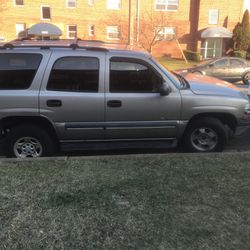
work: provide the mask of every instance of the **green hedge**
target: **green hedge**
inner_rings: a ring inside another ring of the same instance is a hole
[[[185,56],[187,60],[190,60],[198,62],[201,60],[201,54],[198,52],[196,52],[188,50],[185,50],[183,51]]]
[[[241,58],[244,58],[245,60],[247,53],[247,52],[243,50],[235,50],[233,54],[233,56]]]

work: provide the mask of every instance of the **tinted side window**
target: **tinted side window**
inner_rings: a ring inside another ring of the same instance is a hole
[[[131,92],[129,93],[138,92],[158,92],[159,87],[162,82],[161,77],[152,70],[151,67],[146,64],[141,62],[135,61],[134,62],[129,60],[127,61],[123,59],[122,60],[116,59],[111,59],[110,66],[110,92]]]
[[[99,61],[97,58],[83,57],[64,57],[57,60],[54,65],[51,72],[48,83],[47,88],[48,90],[57,91],[84,92],[98,92],[99,72]]]
[[[234,59],[230,59],[230,63],[232,67],[236,67],[236,68],[240,67],[244,67],[244,62],[240,61],[242,60]]]
[[[42,59],[42,55],[38,54],[32,54],[6,53],[4,54],[0,54],[0,89],[4,90],[26,89],[30,87],[31,84]]]

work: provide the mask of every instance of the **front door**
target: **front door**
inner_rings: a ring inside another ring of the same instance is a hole
[[[221,79],[226,80],[228,75],[229,65],[229,63],[228,58],[222,58],[217,60],[213,63],[208,66],[209,67],[207,71],[207,75],[208,75]]]
[[[104,69],[105,55],[100,53],[92,52],[90,56],[87,52],[72,51],[70,52],[65,52],[63,57],[60,51],[53,53],[50,61],[48,67],[51,71],[46,72],[40,94],[40,113],[53,122],[61,140],[83,140],[104,139],[104,92],[103,85],[104,79],[103,75]]]
[[[107,76],[106,93],[105,101],[106,107],[106,139],[144,139],[175,138],[177,133],[178,126],[178,121],[180,117],[181,103],[181,99],[179,91],[173,87],[169,96],[161,96],[158,90],[160,85],[164,80],[162,76],[150,64],[138,59],[115,57],[117,58],[108,58],[107,68],[109,69],[109,76]]]

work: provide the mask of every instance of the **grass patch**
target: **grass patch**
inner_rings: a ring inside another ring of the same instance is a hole
[[[250,229],[250,158],[249,154],[185,155],[177,155],[133,156],[98,159],[88,159],[82,160],[19,162],[13,163],[1,162],[0,169],[0,249],[176,249],[250,249],[249,233]]]
[[[165,67],[170,70],[175,70],[184,68],[191,67],[198,64],[197,62],[192,61],[188,61],[188,63],[186,63],[184,59],[175,59],[164,56],[156,59]]]

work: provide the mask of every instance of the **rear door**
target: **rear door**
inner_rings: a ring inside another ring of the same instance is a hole
[[[175,138],[177,133],[178,125],[178,121],[180,117],[181,105],[181,99],[179,91],[172,86],[172,92],[167,96],[161,96],[159,93],[159,86],[165,80],[161,74],[148,62],[138,59],[122,57],[107,57],[107,68],[109,72],[106,79],[106,97],[105,101],[106,109],[106,139],[124,139],[128,140],[143,139]]]
[[[229,58],[230,64],[228,72],[228,80],[231,81],[237,81],[242,79],[242,76],[245,71],[246,65],[244,61],[242,59],[238,58]]]
[[[104,139],[104,91],[103,87],[104,77],[103,79],[105,52],[86,52],[79,50],[58,50],[53,52],[44,77],[42,87],[40,93],[40,113],[52,121],[55,126],[61,140],[83,140]]]

